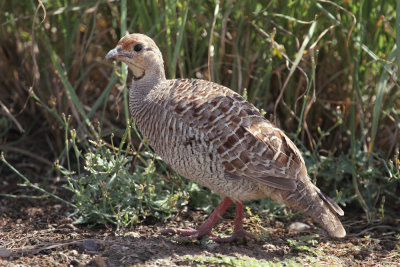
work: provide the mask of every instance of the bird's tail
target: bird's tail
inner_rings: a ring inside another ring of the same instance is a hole
[[[307,179],[306,181],[298,180],[297,189],[293,191],[281,191],[281,196],[274,200],[282,203],[292,208],[300,211],[313,218],[314,221],[318,223],[328,232],[331,237],[342,238],[346,236],[346,232],[339,219],[337,214],[342,216],[344,213],[342,209],[330,198],[321,192],[312,182]]]

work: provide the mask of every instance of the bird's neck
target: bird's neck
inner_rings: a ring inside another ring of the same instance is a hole
[[[133,77],[131,86],[130,91],[131,89],[131,97],[138,98],[134,100],[141,100],[141,99],[146,97],[151,90],[155,88],[159,84],[166,80],[164,70],[160,68],[161,69],[154,69],[154,70],[143,73],[143,76],[139,77]]]
[[[139,79],[133,78],[129,93],[129,101],[130,109],[131,113],[135,118],[140,110],[151,108],[152,104],[152,100],[150,95],[155,95],[150,93],[161,85],[160,84],[166,81],[164,69],[159,70],[155,70],[151,72],[146,72],[143,77]]]

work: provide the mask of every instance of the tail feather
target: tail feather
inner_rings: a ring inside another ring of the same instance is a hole
[[[314,185],[315,188],[320,198],[325,201],[326,204],[328,204],[329,208],[337,213],[338,215],[343,216],[344,214],[344,212],[336,202],[326,195],[327,194],[322,193],[320,189]]]
[[[306,179],[304,181],[298,180],[297,187],[294,191],[285,191],[281,190],[278,194],[270,194],[271,198],[278,203],[282,203],[292,208],[300,211],[310,216],[314,221],[318,223],[328,232],[331,237],[342,238],[346,236],[346,232],[339,219],[336,213],[340,215],[344,214],[343,210],[331,199],[320,191],[310,180]]]

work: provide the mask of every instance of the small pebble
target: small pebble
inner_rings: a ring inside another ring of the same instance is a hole
[[[264,249],[271,250],[276,250],[276,246],[272,244],[266,244],[262,246]]]
[[[295,222],[291,224],[290,225],[288,228],[289,232],[303,232],[309,230],[311,227],[307,224],[300,222]]]

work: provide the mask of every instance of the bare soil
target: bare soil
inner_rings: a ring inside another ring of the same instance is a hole
[[[0,202],[0,266],[175,266],[191,266],[195,265],[214,266],[220,265],[229,266],[237,265],[248,266],[246,261],[256,266],[263,266],[269,261],[273,263],[310,265],[375,266],[400,266],[400,218],[388,218],[388,223],[373,226],[364,224],[365,220],[361,216],[349,215],[342,220],[349,233],[347,237],[340,240],[329,238],[318,228],[312,225],[308,219],[300,215],[287,219],[270,219],[264,214],[256,214],[261,220],[246,218],[245,228],[252,232],[263,236],[259,240],[242,243],[219,244],[205,241],[185,241],[175,236],[161,236],[156,231],[168,227],[197,227],[208,216],[203,212],[185,211],[166,221],[153,224],[142,223],[129,230],[119,231],[112,227],[94,227],[73,225],[68,215],[71,211],[62,205],[46,200],[30,200],[3,198]],[[219,234],[229,234],[232,224],[233,213],[231,209],[215,230]],[[298,233],[288,232],[288,226],[294,221],[302,221],[313,226],[306,232]]]

